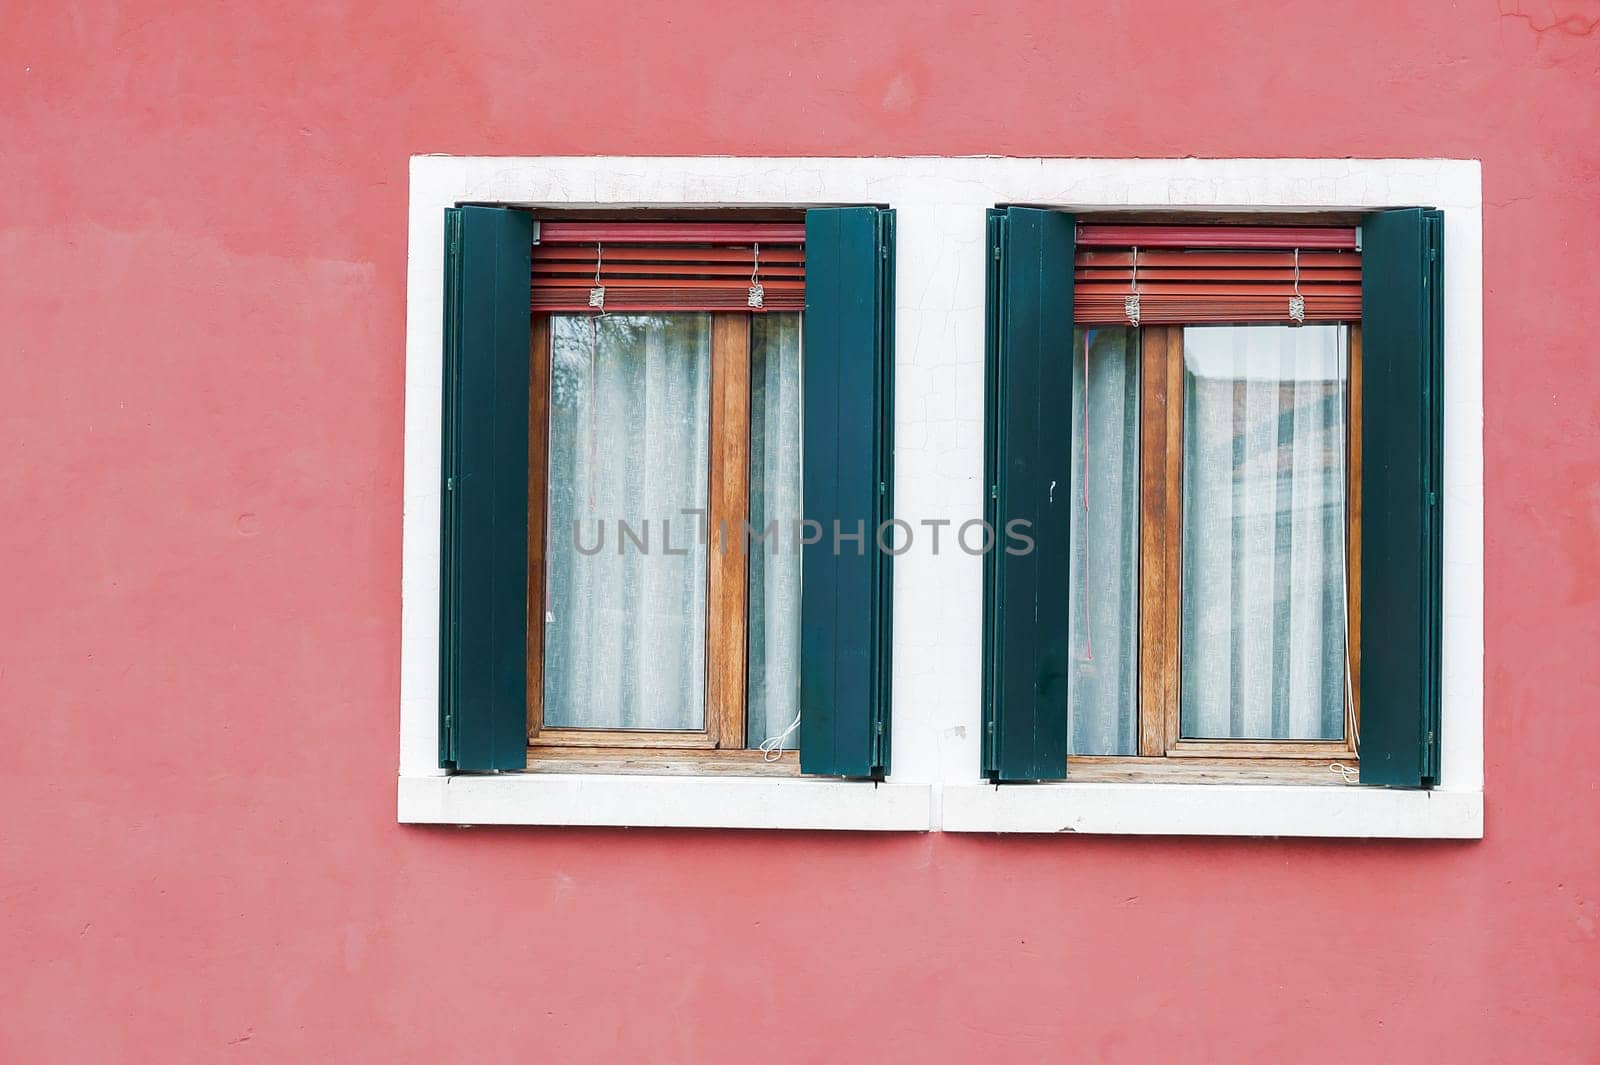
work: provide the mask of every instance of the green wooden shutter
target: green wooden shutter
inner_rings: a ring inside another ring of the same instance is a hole
[[[1072,361],[1075,222],[1071,215],[1047,210],[1012,208],[989,211],[986,375],[986,519],[995,532],[995,548],[985,555],[983,771],[996,781],[1058,779],[1066,776],[1068,735],[1067,698],[1070,461],[1073,400]],[[1007,554],[1007,524],[1024,519],[1035,548],[1028,554]]]
[[[446,262],[441,560],[440,762],[443,767],[461,770],[524,769],[526,748],[527,580],[531,217],[524,212],[507,208],[463,207],[446,210]]]
[[[1368,784],[1423,788],[1439,782],[1440,699],[1442,456],[1442,212],[1403,208],[1368,215],[1362,228],[1362,596],[1360,627],[1361,667],[1360,780]]]
[[[892,516],[893,280],[894,212],[876,208],[811,209],[806,215],[806,301],[803,404],[803,506],[805,518],[820,525],[821,539],[802,548],[800,762],[804,773],[881,779],[889,770],[889,740],[892,556],[876,549],[876,529]],[[844,536],[863,535],[835,549],[835,521]]]

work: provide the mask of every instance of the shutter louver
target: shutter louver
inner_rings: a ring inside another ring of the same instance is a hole
[[[591,313],[590,290],[596,283],[597,256],[600,282],[605,287],[604,311],[616,313],[695,311],[801,311],[805,303],[805,226],[785,223],[543,222],[531,256],[532,310],[536,313]],[[749,307],[748,296],[757,243],[759,247],[759,280],[763,289],[762,308]]]

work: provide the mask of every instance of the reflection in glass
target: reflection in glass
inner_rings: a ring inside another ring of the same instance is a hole
[[[704,727],[707,556],[700,519],[681,512],[707,506],[710,340],[709,314],[557,316],[551,318],[548,551],[544,671],[544,722],[548,727],[693,730]],[[637,532],[649,521],[649,549],[618,550],[619,520]],[[592,553],[603,526],[604,548]]]
[[[1186,738],[1338,740],[1343,736],[1345,672],[1344,564],[1346,327],[1340,325],[1191,327],[1184,330],[1184,401],[1181,733]]]
[[[1073,354],[1075,409],[1071,412],[1073,436],[1070,532],[1069,713],[1069,753],[1076,755],[1131,755],[1136,753],[1138,480],[1138,332],[1124,327],[1076,329]]]
[[[793,531],[802,515],[800,468],[801,428],[801,316],[790,312],[752,315],[751,339],[750,469],[749,524],[759,534],[774,524],[778,534],[748,547],[747,746],[754,747],[785,733],[797,715],[799,698],[799,657],[800,557]],[[778,746],[787,750],[798,746],[796,731],[789,731]]]

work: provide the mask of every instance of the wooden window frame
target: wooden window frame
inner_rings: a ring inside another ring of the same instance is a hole
[[[799,776],[798,750],[768,753],[746,746],[747,684],[747,555],[742,531],[748,518],[750,471],[751,312],[711,312],[711,345],[707,520],[711,533],[707,557],[706,670],[704,726],[697,730],[592,729],[544,726],[544,630],[548,575],[549,403],[552,350],[551,314],[533,314],[530,352],[528,577],[527,768],[528,772],[705,774]]]
[[[1234,782],[1339,784],[1343,776],[1329,771],[1334,762],[1354,769],[1359,763],[1360,641],[1346,638],[1351,682],[1345,708],[1344,739],[1336,741],[1240,740],[1183,738],[1180,717],[1182,545],[1183,383],[1183,324],[1139,326],[1139,521],[1137,573],[1138,633],[1137,754],[1129,756],[1069,755],[1069,778],[1076,781],[1139,782]],[[1361,496],[1361,323],[1347,322],[1348,337],[1346,495],[1346,559],[1347,633],[1360,632]]]

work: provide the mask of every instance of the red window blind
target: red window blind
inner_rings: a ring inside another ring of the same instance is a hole
[[[1075,257],[1074,318],[1080,324],[1127,324],[1125,297],[1137,290],[1141,324],[1290,322],[1289,299],[1295,294],[1296,254],[1298,250],[1298,290],[1305,302],[1305,322],[1357,321],[1361,315],[1361,258],[1353,227],[1242,226],[1238,225],[1078,225]],[[1137,248],[1137,278],[1133,273]]]
[[[592,312],[590,288],[604,287],[604,311],[614,313],[690,311],[796,311],[804,309],[804,224],[715,222],[574,222],[544,221],[532,253],[532,309],[538,313]],[[762,308],[749,306],[752,267],[762,288]]]

